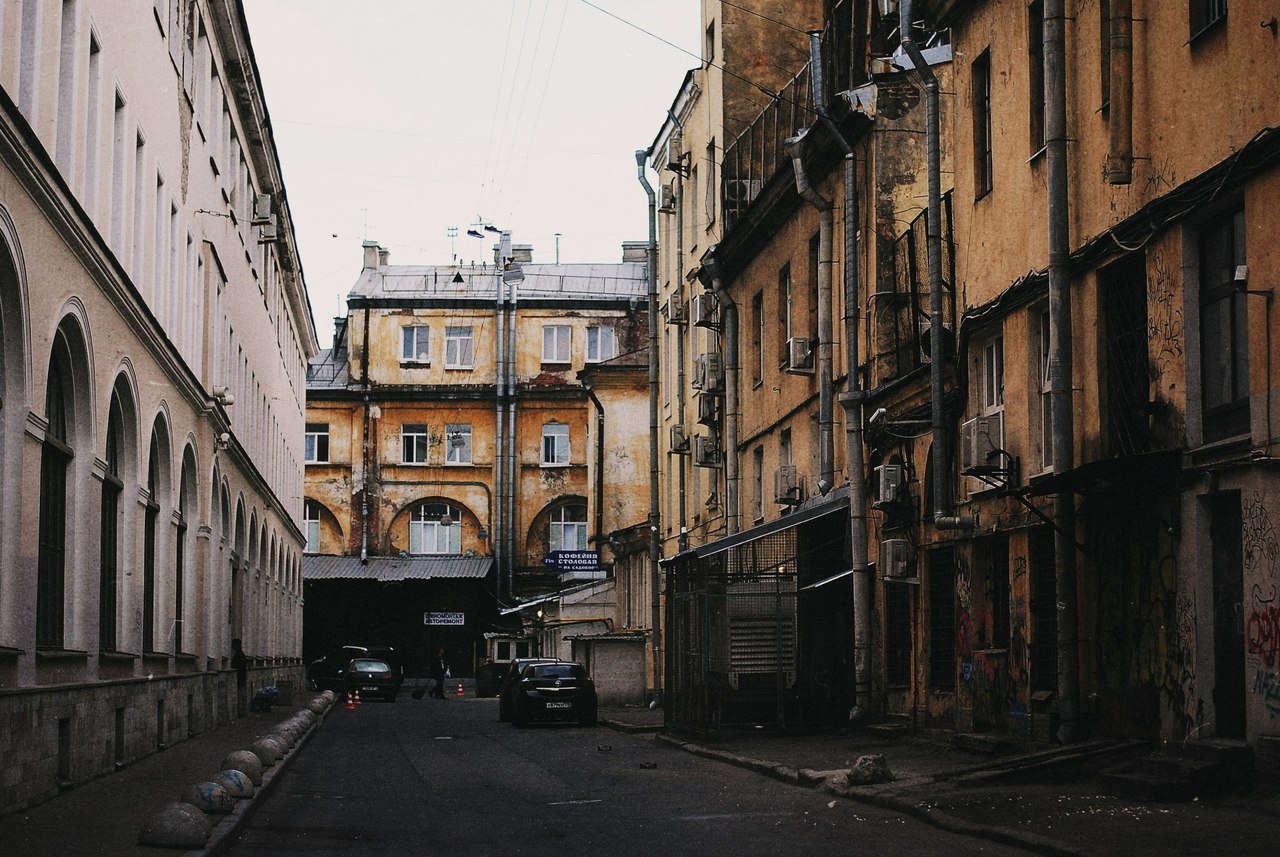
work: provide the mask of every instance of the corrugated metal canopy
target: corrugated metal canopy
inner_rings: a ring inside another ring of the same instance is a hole
[[[428,556],[398,557],[371,557],[363,564],[359,557],[308,555],[303,557],[304,580],[364,579],[384,582],[446,578],[459,579],[481,579],[487,576],[493,564],[493,557]]]

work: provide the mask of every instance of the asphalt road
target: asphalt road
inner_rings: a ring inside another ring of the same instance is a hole
[[[336,707],[230,847],[232,857],[263,855],[506,855],[671,857],[688,854],[741,857],[801,854],[1012,855],[1026,852],[947,833],[900,815],[777,782],[743,770],[693,756],[648,737],[574,725],[542,725],[521,729],[498,721],[496,699],[413,700],[403,697],[395,703],[365,703],[353,712]]]

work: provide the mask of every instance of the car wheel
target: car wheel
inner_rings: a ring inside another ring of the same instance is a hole
[[[511,722],[512,718],[512,714],[510,709],[510,705],[505,699],[500,697],[499,702],[499,716],[500,722]]]

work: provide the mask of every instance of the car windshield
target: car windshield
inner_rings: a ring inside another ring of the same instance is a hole
[[[545,664],[530,667],[526,672],[527,677],[539,679],[558,678],[580,678],[584,675],[582,667],[576,664]]]
[[[351,662],[349,669],[356,672],[389,672],[389,666],[383,661],[364,659],[358,659]]]

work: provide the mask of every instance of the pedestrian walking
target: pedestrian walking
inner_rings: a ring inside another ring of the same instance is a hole
[[[437,650],[437,653],[431,663],[431,677],[434,681],[434,686],[431,691],[431,697],[439,699],[445,699],[444,688],[445,679],[448,669],[444,656],[445,654],[443,648]]]

